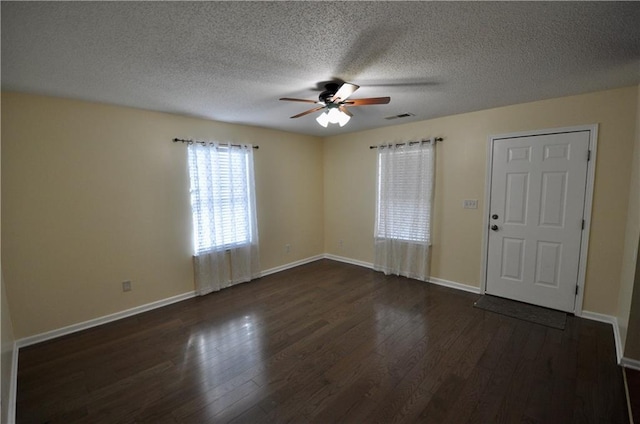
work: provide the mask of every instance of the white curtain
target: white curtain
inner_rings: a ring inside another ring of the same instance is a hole
[[[374,269],[389,274],[401,275],[425,281],[429,279],[431,234],[431,221],[434,183],[435,150],[434,141],[378,146],[377,189],[377,198],[375,228],[375,248]]]
[[[188,146],[188,161],[191,185],[191,201],[193,217],[194,241],[194,268],[196,291],[201,296],[258,277],[260,273],[253,162],[253,148],[250,144],[234,145],[218,143],[194,144]]]

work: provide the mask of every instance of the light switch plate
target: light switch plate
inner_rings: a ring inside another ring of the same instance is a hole
[[[476,199],[467,199],[463,200],[463,208],[468,209],[477,209],[478,207],[478,200]]]

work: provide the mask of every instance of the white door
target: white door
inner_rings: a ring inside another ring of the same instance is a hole
[[[590,133],[586,131],[498,139],[493,139],[490,197],[486,293],[568,312],[574,311],[579,266],[581,239],[582,235]]]

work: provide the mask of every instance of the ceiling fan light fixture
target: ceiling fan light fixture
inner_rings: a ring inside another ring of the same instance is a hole
[[[332,109],[331,107],[327,113],[328,122],[334,124],[339,123],[342,113],[338,108],[334,107]]]
[[[318,101],[305,99],[289,98],[280,98],[280,100],[320,104],[316,107],[290,117],[297,118],[320,111],[324,111],[315,120],[326,129],[329,123],[333,124],[337,124],[341,127],[345,126],[350,120],[353,115],[347,110],[347,106],[359,106],[389,104],[391,97],[364,98],[351,100],[347,100],[360,86],[345,82],[332,82],[325,84],[326,90],[321,93]]]
[[[350,116],[345,113],[341,111],[340,110],[340,114],[338,123],[340,127],[342,127],[348,123],[351,118]]]
[[[320,125],[326,128],[329,123],[334,124],[339,124],[340,127],[342,127],[348,123],[351,118],[349,115],[343,112],[336,108],[331,108],[331,109],[319,115],[316,120]]]
[[[322,126],[326,128],[328,126],[329,120],[328,114],[325,112],[321,113],[316,119],[317,122]]]

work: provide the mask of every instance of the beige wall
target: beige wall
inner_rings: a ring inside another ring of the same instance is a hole
[[[1,260],[0,261],[0,423],[9,423],[9,395],[12,382],[11,378],[13,361],[13,357],[15,353],[15,340],[10,310],[6,294],[4,278],[2,271]],[[0,238],[0,247],[1,245],[1,236]],[[0,174],[0,182],[1,180],[1,172]]]
[[[316,138],[275,131],[128,108],[14,93],[2,93],[2,262],[16,338],[22,338],[188,292],[193,290],[191,223],[185,145],[170,142],[174,136],[253,143],[261,146],[255,154],[255,167],[261,260],[263,270],[323,253],[323,192],[322,141]],[[132,280],[134,289],[126,294],[121,291],[122,280]],[[286,242],[292,245],[289,255],[284,248]]]
[[[621,275],[621,285],[619,295],[619,308],[617,316],[621,336],[622,348],[625,357],[640,361],[640,264],[638,260],[640,252],[638,252],[640,240],[640,84],[638,90],[638,100],[636,112],[636,126],[635,145],[629,194],[629,201],[626,225],[626,234]]]
[[[185,147],[169,142],[174,136],[250,142],[261,146],[255,158],[262,269],[267,269],[326,252],[366,262],[373,262],[372,235],[375,199],[375,154],[368,145],[417,137],[444,136],[446,141],[437,147],[432,276],[478,287],[480,280],[484,191],[488,135],[596,123],[600,124],[593,216],[584,309],[608,315],[617,315],[621,285],[638,93],[637,86],[505,107],[322,139],[275,131],[113,106],[13,93],[3,94],[2,217],[2,260],[16,338],[25,337],[191,291],[193,286],[187,168]],[[479,199],[478,210],[463,210],[462,199]],[[122,294],[120,284],[125,279],[133,280],[133,292]],[[286,255],[284,245],[290,243],[293,251]]]
[[[375,152],[368,149],[369,145],[412,138],[443,136],[445,141],[437,147],[433,236],[432,275],[437,278],[479,287],[481,279],[482,244],[485,173],[487,165],[487,139],[489,135],[599,123],[599,135],[594,200],[585,292],[583,309],[614,316],[617,311],[625,233],[632,154],[634,145],[637,98],[637,86],[619,89],[517,105],[452,116],[327,138],[324,145],[325,183],[325,252],[367,262],[373,262],[373,237],[375,194]],[[479,209],[471,210],[462,208],[462,199],[479,199]]]

